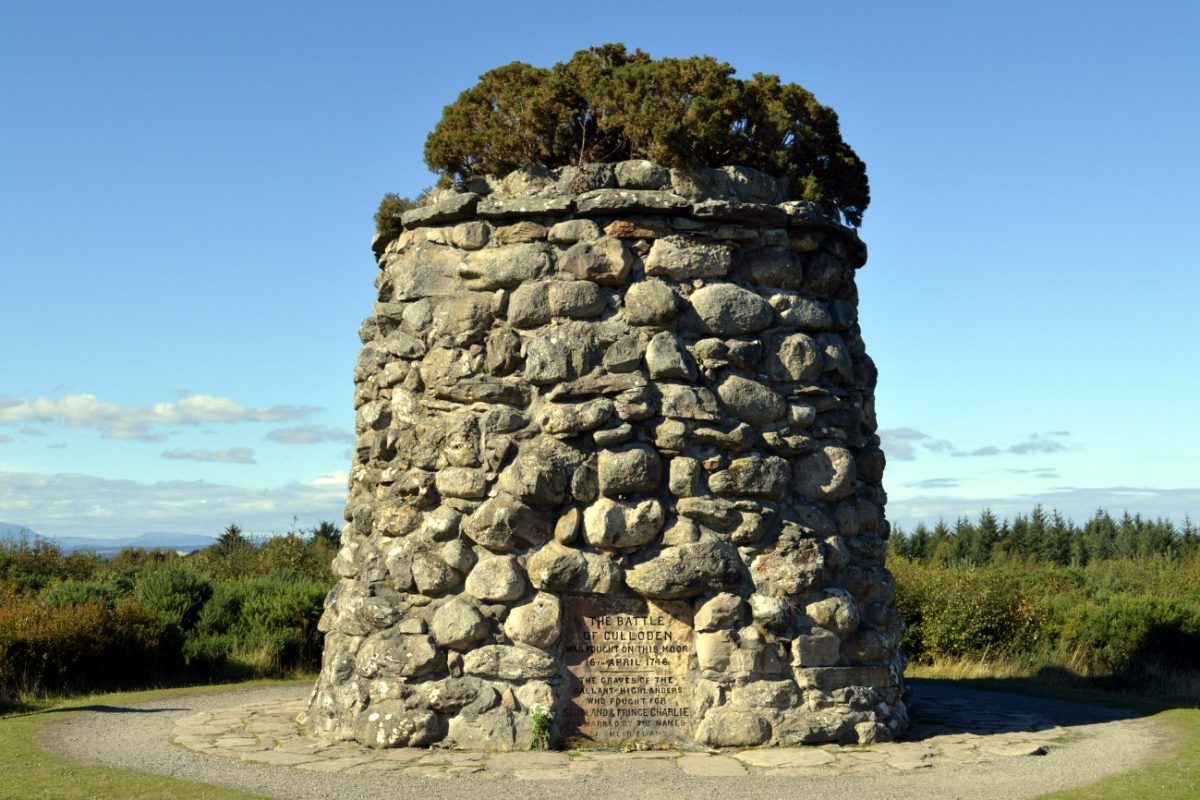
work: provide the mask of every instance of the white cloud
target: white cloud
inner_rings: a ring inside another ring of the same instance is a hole
[[[962,449],[945,439],[939,439],[919,430],[905,427],[879,430],[882,447],[888,458],[897,461],[911,461],[916,459],[921,451],[937,454],[946,454],[958,457],[990,457],[1005,454],[1021,455],[1036,454],[1047,454],[1080,449],[1069,441],[1072,434],[1068,431],[1053,431],[1046,434],[1030,434],[1025,440],[1006,446],[987,445],[968,450]]]
[[[332,427],[323,427],[310,425],[276,429],[269,432],[266,438],[274,442],[290,444],[312,444],[328,442],[354,442],[354,434],[342,428]]]
[[[1017,454],[1038,453],[1052,453],[1065,451],[1071,449],[1069,444],[1059,440],[1070,436],[1067,432],[1057,432],[1046,436],[1033,434],[1024,441],[1007,447],[1008,452]]]
[[[165,451],[161,454],[162,458],[177,460],[192,460],[196,461],[238,464],[257,464],[254,451],[247,447],[234,447],[221,450],[206,450],[202,449],[188,450],[177,448]]]
[[[319,476],[310,483],[314,486],[331,486],[346,487],[348,484],[348,472],[337,470]]]
[[[0,435],[0,444],[10,443],[14,440],[10,437],[5,435]]]
[[[294,515],[302,527],[313,527],[324,519],[340,523],[347,492],[345,479],[331,481],[332,474],[305,482],[294,482],[272,487],[244,487],[200,481],[172,481],[149,483],[77,474],[44,474],[0,471],[0,520],[22,524],[44,534],[111,537],[159,531],[216,535],[233,521],[249,532],[280,532],[290,529]]]
[[[73,427],[89,427],[99,429],[106,438],[162,441],[167,437],[158,428],[208,423],[277,422],[303,418],[317,410],[309,407],[278,405],[267,408],[249,408],[229,398],[200,394],[182,396],[178,401],[156,403],[150,406],[127,406],[105,402],[90,394],[77,394],[54,398],[41,396],[33,399],[11,396],[0,396],[0,422],[28,425],[58,423]]]

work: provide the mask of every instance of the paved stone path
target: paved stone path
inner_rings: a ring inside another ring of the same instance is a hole
[[[710,778],[883,776],[920,771],[968,770],[986,782],[990,773],[1009,772],[1020,763],[1086,747],[1097,737],[1096,727],[1126,726],[1130,735],[1125,761],[1129,767],[1154,750],[1146,743],[1147,722],[1129,718],[1125,712],[1015,696],[946,689],[934,684],[919,687],[913,727],[906,741],[859,747],[764,748],[721,752],[703,750],[622,752],[599,750],[556,752],[483,753],[417,749],[373,750],[353,743],[320,741],[304,736],[295,720],[307,697],[251,703],[186,715],[175,720],[172,741],[197,752],[242,761],[321,773],[399,773],[413,778],[502,777],[525,781],[568,781],[584,776],[627,775],[647,771]]]

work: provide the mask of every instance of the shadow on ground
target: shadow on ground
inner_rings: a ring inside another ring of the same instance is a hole
[[[91,704],[87,705],[75,705],[61,706],[43,710],[39,713],[52,714],[74,712],[92,712],[110,714],[157,714],[169,712],[182,712],[191,710],[187,707],[151,708],[143,708],[107,705],[103,704]]]
[[[907,679],[910,695],[907,699],[911,726],[904,738],[909,741],[920,741],[941,735],[1037,732],[1059,727],[1087,725],[1149,716],[1160,709],[1130,699],[1124,703],[1118,698],[1100,696],[1096,693],[1080,693],[1076,701],[1030,694],[1038,682],[1046,682],[1048,675],[1032,679]]]

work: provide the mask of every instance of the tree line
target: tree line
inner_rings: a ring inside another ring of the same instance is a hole
[[[1078,525],[1056,510],[1047,511],[1038,504],[1030,512],[1018,514],[1011,520],[998,518],[990,509],[983,511],[976,521],[963,516],[950,523],[941,518],[931,526],[921,521],[910,531],[894,525],[889,543],[890,553],[926,564],[981,566],[997,562],[1021,560],[1066,566],[1085,566],[1091,563],[1116,559],[1163,558],[1171,560],[1185,557],[1200,550],[1200,531],[1188,516],[1181,526],[1164,517],[1150,518],[1126,511],[1118,518],[1100,508],[1083,525]]]

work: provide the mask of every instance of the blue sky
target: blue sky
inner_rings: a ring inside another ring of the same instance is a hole
[[[839,112],[844,136],[867,162],[874,196],[861,232],[872,254],[860,277],[864,339],[881,372],[876,404],[888,458],[889,517],[902,523],[993,508],[1004,515],[1041,501],[1081,520],[1099,505],[1156,515],[1200,517],[1198,294],[1200,143],[1200,6],[1185,2],[821,3],[561,3],[69,2],[6,0],[0,11],[0,325],[0,519],[51,534],[109,536],[164,530],[215,534],[231,521],[262,534],[340,517],[352,438],[352,375],[358,327],[373,302],[372,212],[384,191],[414,195],[434,180],[422,164],[422,142],[445,106],[487,69],[516,60],[547,66],[591,45],[618,40],[658,57],[709,54],[732,63],[743,77],[761,70],[801,84]]]

